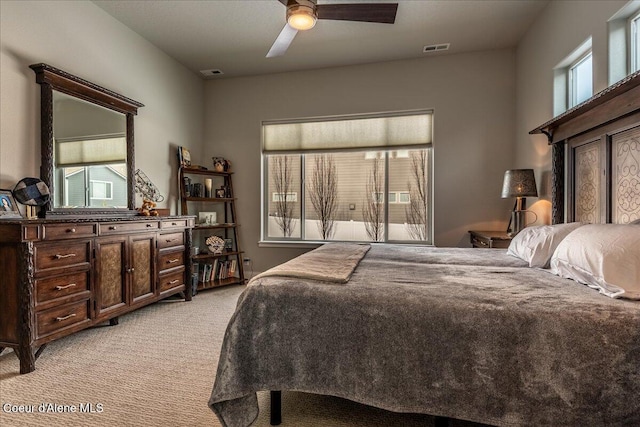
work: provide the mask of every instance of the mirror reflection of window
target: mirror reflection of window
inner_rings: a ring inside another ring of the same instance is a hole
[[[127,163],[126,118],[124,114],[105,108],[59,92],[54,91],[54,206],[68,208],[127,208]]]

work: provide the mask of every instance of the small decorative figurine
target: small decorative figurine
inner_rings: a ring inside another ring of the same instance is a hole
[[[225,242],[221,237],[217,236],[209,236],[205,241],[206,244],[210,252],[214,254],[220,254],[222,253],[225,246]]]
[[[231,162],[221,157],[212,157],[213,161],[214,169],[217,172],[226,172],[230,171],[231,163]]]
[[[160,214],[155,210],[156,204],[154,201],[147,199],[143,199],[143,201],[142,206],[138,209],[139,215],[144,216],[157,216]]]

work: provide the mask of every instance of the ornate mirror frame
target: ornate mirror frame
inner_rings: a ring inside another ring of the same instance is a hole
[[[135,215],[134,143],[134,117],[137,113],[137,109],[145,105],[66,72],[46,64],[41,63],[29,65],[36,75],[36,82],[41,85],[41,168],[40,172],[41,178],[48,186],[52,195],[54,194],[54,124],[53,91],[55,90],[123,114],[126,118],[127,176],[127,208],[55,208],[51,200],[40,212],[40,217],[49,217],[61,215],[74,216],[111,217]]]

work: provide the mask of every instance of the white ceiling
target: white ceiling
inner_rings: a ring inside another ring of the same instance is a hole
[[[214,78],[232,77],[424,57],[474,51],[514,47],[549,0],[400,0],[395,24],[383,24],[320,20],[312,30],[299,33],[284,56],[272,58],[264,57],[285,24],[285,8],[278,0],[186,0],[160,1],[138,0],[93,0],[98,6],[194,72],[206,69],[221,69],[225,75]],[[450,51],[426,54],[421,51],[424,45],[451,43]],[[354,3],[393,2],[389,0],[319,0],[318,4],[329,3]]]

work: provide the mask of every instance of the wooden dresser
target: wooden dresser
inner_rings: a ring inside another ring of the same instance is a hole
[[[0,222],[0,348],[13,347],[20,360],[20,374],[35,370],[35,361],[46,343],[105,321],[116,324],[118,316],[183,291],[185,300],[191,300],[190,267],[189,259],[191,247],[191,230],[194,225],[194,217],[137,217],[113,219],[48,220],[21,220]]]

